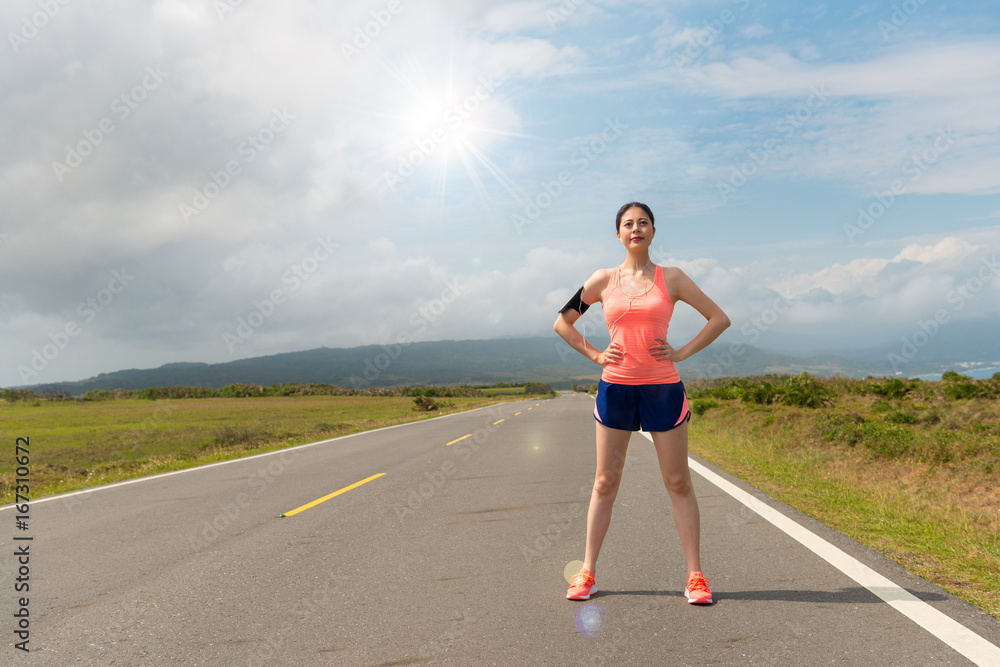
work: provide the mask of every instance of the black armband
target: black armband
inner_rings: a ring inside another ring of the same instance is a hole
[[[559,312],[562,313],[571,309],[577,310],[581,315],[585,313],[590,306],[591,305],[582,301],[582,297],[583,287],[581,286],[577,292]]]

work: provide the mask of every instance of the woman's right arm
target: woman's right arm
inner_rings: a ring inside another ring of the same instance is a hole
[[[572,307],[558,314],[553,330],[575,350],[579,352],[598,365],[616,364],[621,361],[622,353],[619,345],[613,342],[606,350],[600,351],[588,343],[574,325],[582,314]],[[609,270],[597,270],[585,283],[581,296],[584,303],[589,304],[602,300],[603,291],[609,280]]]

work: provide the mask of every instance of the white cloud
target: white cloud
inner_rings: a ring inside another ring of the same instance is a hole
[[[952,237],[947,237],[934,246],[922,246],[918,244],[912,244],[905,247],[893,261],[898,261],[904,259],[925,264],[929,264],[964,259],[983,247],[971,244],[963,239]]]
[[[949,236],[932,245],[910,244],[904,247],[893,258],[865,257],[857,258],[846,264],[835,263],[812,273],[798,273],[771,284],[777,289],[790,296],[798,296],[820,288],[839,299],[866,298],[880,298],[897,294],[900,287],[929,276],[940,284],[944,275],[952,275],[964,269],[968,258],[983,250],[983,246],[970,243],[964,239]]]
[[[125,268],[137,277],[51,365],[40,382],[171,361],[212,361],[312,347],[357,345],[410,332],[424,340],[548,333],[558,308],[592,269],[620,261],[609,229],[616,202],[638,197],[655,204],[680,265],[740,322],[765,310],[783,291],[800,302],[777,328],[823,322],[842,335],[853,335],[841,319],[876,327],[919,315],[921,293],[960,282],[981,253],[1000,244],[989,228],[874,243],[866,235],[858,258],[815,246],[775,247],[788,236],[791,189],[776,202],[722,213],[714,183],[775,132],[775,122],[802,109],[814,85],[830,92],[760,173],[783,187],[810,178],[828,194],[847,184],[867,197],[901,178],[908,194],[1000,192],[998,130],[1000,50],[987,36],[898,40],[854,53],[817,43],[821,33],[804,30],[791,43],[770,14],[726,27],[726,36],[754,40],[744,51],[732,51],[740,39],[718,39],[681,71],[663,57],[707,35],[702,25],[719,14],[694,3],[596,1],[585,3],[553,29],[545,15],[558,1],[443,0],[402,4],[402,11],[380,24],[373,16],[385,3],[243,3],[222,17],[202,0],[127,4],[97,1],[68,4],[29,42],[0,63],[0,310],[6,350],[14,350],[0,383],[18,383],[15,365],[65,323],[81,319],[76,307],[107,287],[109,271]],[[288,300],[235,352],[228,352],[221,336],[275,289],[286,289]],[[517,235],[509,217],[565,169],[573,180],[529,229]],[[382,177],[426,142],[436,124],[449,132],[393,192]],[[454,130],[441,116],[450,106],[474,95],[484,76],[504,79]],[[330,234],[341,248],[298,284],[283,277]],[[115,125],[61,181],[51,165],[86,143],[105,116]],[[726,265],[713,245],[751,224],[761,246],[726,250],[739,261]],[[140,86],[152,66],[168,73],[120,118],[111,105]],[[423,314],[457,278],[463,295],[431,319]],[[995,201],[974,209],[957,197],[956,221],[997,209]],[[5,3],[0,11],[6,25],[20,25],[24,3]],[[209,202],[185,223],[178,208],[200,196]],[[270,125],[275,109],[289,111],[290,123],[278,133]],[[601,148],[582,168],[570,158],[590,145]],[[697,316],[679,315],[677,332],[697,328]],[[838,36],[838,12],[827,12],[824,29]],[[994,304],[985,289],[968,312]],[[627,129],[602,138],[611,119]],[[937,138],[951,126],[956,139],[944,145]],[[703,244],[698,253],[683,254],[685,244]],[[247,153],[250,139],[267,145]]]
[[[745,133],[732,135],[732,153],[743,153],[747,135],[770,137],[778,142],[782,154],[768,167],[782,173],[888,188],[894,180],[904,185],[907,193],[956,193],[987,194],[1000,192],[1000,118],[992,110],[1000,107],[1000,82],[987,73],[1000,68],[1000,48],[993,41],[939,41],[904,46],[898,50],[851,62],[805,61],[779,49],[763,55],[735,54],[725,60],[702,59],[680,71],[668,66],[662,74],[663,81],[699,95],[713,94],[733,101],[766,102],[773,115]],[[798,115],[799,123],[782,126],[782,120]]]

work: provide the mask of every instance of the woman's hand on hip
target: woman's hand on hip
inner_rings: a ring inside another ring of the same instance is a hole
[[[602,366],[610,365],[616,365],[620,363],[623,357],[623,351],[620,345],[616,342],[611,342],[607,349],[600,353],[597,358],[596,363]]]
[[[649,349],[652,356],[659,361],[667,360],[675,362],[683,361],[685,357],[681,353],[680,351],[674,348],[667,342],[665,338],[656,337],[655,339],[660,344],[651,345]]]

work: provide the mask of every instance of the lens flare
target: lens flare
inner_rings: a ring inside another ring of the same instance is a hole
[[[584,565],[583,561],[577,560],[568,562],[564,569],[564,577],[567,583],[571,583],[571,579],[580,572]]]
[[[578,632],[583,636],[589,638],[595,638],[600,636],[606,630],[608,612],[600,605],[595,603],[588,603],[581,607],[577,612],[575,619],[575,625]]]

